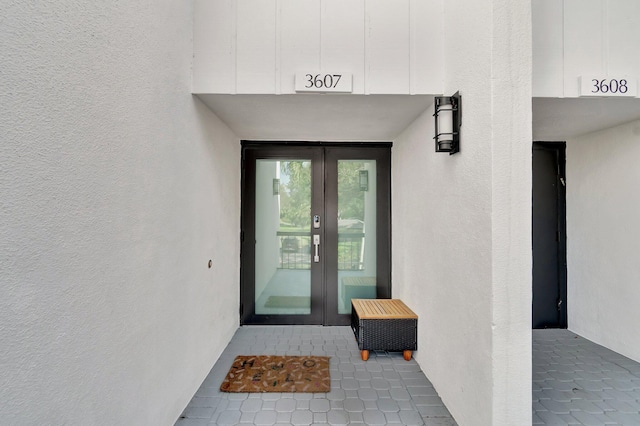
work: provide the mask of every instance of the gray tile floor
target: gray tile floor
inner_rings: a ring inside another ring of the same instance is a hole
[[[175,425],[181,426],[228,425],[244,424],[251,425],[304,425],[319,424],[342,425],[382,425],[386,424],[456,426],[455,422],[415,360],[405,361],[401,353],[374,352],[367,362],[362,361],[351,327],[291,326],[244,326],[239,329]],[[236,355],[315,355],[330,356],[331,392],[314,394],[294,393],[233,394],[220,392],[219,387]]]
[[[640,426],[640,364],[566,330],[533,330],[533,425],[621,425]]]
[[[350,327],[286,326],[246,326],[239,329],[177,422],[176,426],[247,424],[262,425],[356,424],[456,425],[431,384],[414,360],[404,361],[401,353],[373,352],[368,362],[362,361]],[[533,363],[532,400],[534,425],[615,425],[640,426],[640,364],[566,330],[533,330]],[[331,356],[332,391],[325,394],[223,394],[218,389],[235,356],[240,354],[302,355],[307,354]]]

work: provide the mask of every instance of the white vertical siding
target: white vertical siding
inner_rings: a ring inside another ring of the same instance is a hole
[[[637,53],[637,47],[640,43],[640,3],[636,0],[534,0],[532,5],[533,21],[533,95],[537,97],[578,97],[580,92],[578,77],[583,75],[638,78],[640,74],[640,57]]]
[[[607,17],[609,50],[608,61],[609,70],[615,72],[620,75],[635,75],[637,78],[640,70],[640,55],[638,51],[640,44],[640,2],[636,1],[611,1],[607,1],[608,9]]]
[[[237,0],[237,14],[239,18],[236,23],[237,37],[236,53],[237,59],[237,93],[275,93],[276,71],[276,17],[277,7],[276,0]],[[216,76],[212,75],[210,79],[215,80]],[[224,93],[233,93],[231,90]]]
[[[578,79],[579,75],[602,75],[606,73],[605,60],[605,46],[603,42],[603,5],[601,0],[565,0],[564,5],[564,97],[578,97],[580,89]]]
[[[442,1],[398,0],[392,2],[387,0],[240,0],[233,2],[226,0],[196,0],[193,87],[194,93],[219,93],[286,94],[295,93],[294,77],[297,72],[343,72],[353,74],[353,94],[436,94],[442,91],[443,70],[442,51]]]
[[[353,74],[353,93],[364,93],[365,82],[364,78],[365,72],[365,57],[364,53],[365,39],[365,25],[364,20],[365,0],[357,0],[346,2],[342,0],[323,0],[321,12],[322,27],[321,38],[321,66],[323,71],[329,71],[348,72]]]
[[[391,2],[384,0],[371,0],[366,3],[365,20],[365,38],[366,82],[365,93],[409,93],[409,38],[410,34],[409,27],[409,0],[398,0]]]
[[[279,52],[280,64],[279,69],[280,93],[294,93],[294,76],[297,71],[314,70],[319,71],[320,65],[320,6],[317,0],[279,0],[280,6],[280,20],[279,24],[280,38]]]
[[[563,93],[564,82],[563,77],[564,73],[563,34],[564,27],[563,22],[563,3],[556,0],[537,0],[532,3],[533,37],[533,82],[534,96],[556,96]]]
[[[430,93],[434,87],[439,87],[443,80],[443,67],[439,65],[443,56],[443,44],[439,42],[443,29],[442,15],[443,9],[441,2],[430,2],[422,0],[410,0],[410,7],[410,94]]]
[[[219,1],[203,1],[198,3],[199,11],[194,17],[194,51],[202,53],[194,56],[193,82],[193,91],[197,93],[201,91],[200,85],[206,81],[206,89],[216,92],[235,92],[236,76],[236,20],[228,18],[236,16],[236,0],[221,0]]]

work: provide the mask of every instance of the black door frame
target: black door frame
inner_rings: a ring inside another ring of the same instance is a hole
[[[566,224],[566,142],[541,142],[535,141],[532,147],[532,155],[534,155],[536,150],[541,150],[549,152],[555,157],[556,190],[557,220],[556,236],[557,246],[557,286],[558,286],[556,303],[557,311],[557,321],[550,323],[551,322],[536,323],[535,318],[534,306],[532,303],[532,318],[534,328],[567,328],[568,323],[567,318],[567,247],[566,243],[567,239]],[[535,246],[532,246],[533,265],[533,271],[535,275],[536,270],[535,265]],[[532,290],[535,298],[536,287],[536,277],[534,275],[532,281],[534,286]],[[532,185],[535,185],[535,169],[532,169],[533,179]],[[532,204],[535,202],[532,193]],[[535,231],[532,225],[532,232],[536,232]],[[535,216],[531,220],[536,221]],[[535,214],[535,208],[532,213]]]
[[[296,159],[312,159],[312,185],[324,182],[323,161],[318,148],[313,146],[301,146],[294,149],[288,144],[257,143],[242,141],[241,214],[241,267],[240,276],[241,280],[240,319],[240,324],[317,324],[322,322],[323,318],[322,294],[323,288],[311,285],[311,315],[255,315],[255,220],[256,216],[255,201],[256,197],[255,186],[255,163],[257,159],[281,158]],[[323,204],[324,188],[311,187],[311,211],[317,210]],[[324,282],[323,269],[319,265],[311,262],[311,282]],[[324,251],[324,243],[319,246]],[[324,252],[320,256],[324,260]]]
[[[375,159],[377,163],[376,197],[377,207],[376,258],[376,286],[378,298],[391,298],[391,143],[352,143],[248,141],[242,140],[241,210],[241,271],[240,324],[297,324],[350,325],[350,315],[328,312],[329,308],[337,308],[337,275],[329,277],[326,271],[337,271],[337,255],[326,251],[326,247],[337,247],[337,218],[330,218],[337,210],[337,182],[334,177],[335,172],[331,159]],[[320,246],[323,261],[311,268],[312,282],[322,283],[312,287],[311,304],[311,315],[255,315],[255,290],[254,286],[255,264],[255,159],[282,158],[312,158],[315,165],[312,171],[312,182],[320,183],[320,187],[312,187],[312,215],[317,214],[314,210],[322,209],[324,241]]]

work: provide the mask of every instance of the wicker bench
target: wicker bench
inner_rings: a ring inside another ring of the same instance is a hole
[[[369,350],[403,351],[404,359],[411,360],[412,351],[417,350],[417,324],[418,316],[412,311],[399,299],[352,299],[352,305],[351,324],[364,362],[369,358]]]

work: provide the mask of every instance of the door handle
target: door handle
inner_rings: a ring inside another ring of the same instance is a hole
[[[319,252],[320,239],[320,235],[316,234],[314,236],[313,234],[314,253],[314,262],[317,263],[320,261]]]

